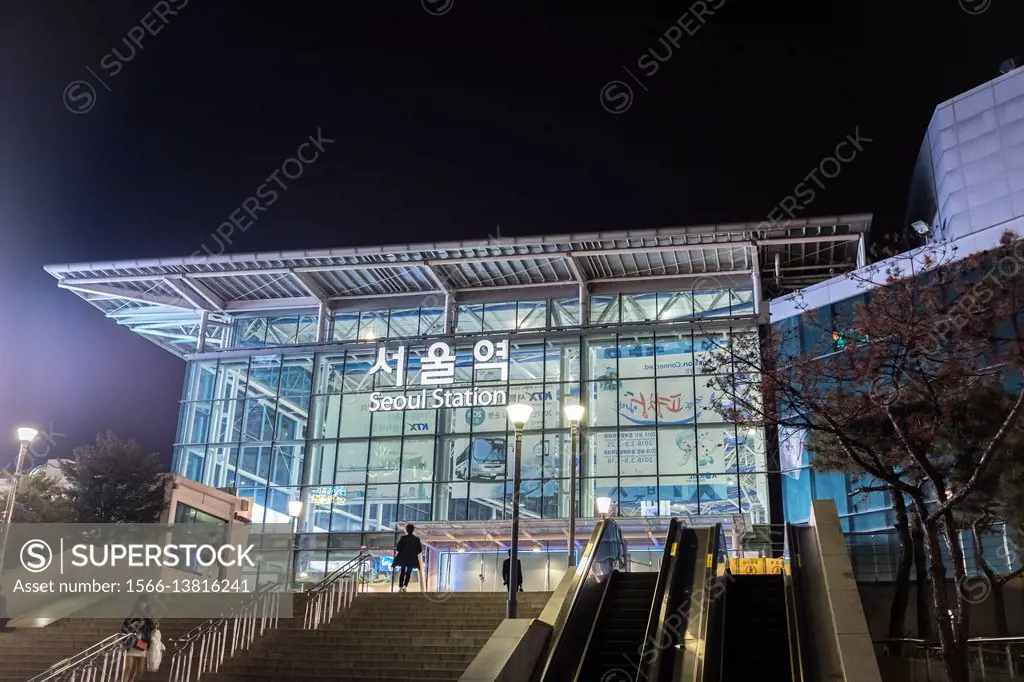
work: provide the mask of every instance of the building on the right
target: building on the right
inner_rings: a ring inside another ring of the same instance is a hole
[[[856,305],[885,282],[891,267],[913,277],[940,263],[947,263],[998,247],[1002,235],[1008,231],[1024,236],[1024,69],[1015,69],[937,106],[927,129],[911,183],[906,228],[924,237],[926,245],[770,301],[770,324],[798,344],[800,354],[810,353],[830,329],[839,334],[848,327]],[[783,433],[777,439],[786,520],[797,523],[807,520],[812,499],[834,499],[850,542],[855,570],[860,580],[888,580],[894,578],[898,553],[890,498],[886,492],[854,493],[861,487],[844,474],[815,471],[810,465],[813,458],[801,434]],[[992,556],[1005,540],[995,535],[984,540],[993,544]],[[809,313],[816,323],[807,324]]]

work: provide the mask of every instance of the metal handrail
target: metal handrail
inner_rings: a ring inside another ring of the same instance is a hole
[[[303,628],[314,629],[331,622],[340,609],[350,607],[358,591],[358,578],[359,572],[364,563],[373,557],[368,553],[364,553],[348,562],[308,591],[303,618]]]
[[[176,650],[171,654],[169,681],[174,682],[190,682],[193,678],[197,680],[205,673],[216,673],[228,658],[232,657],[238,652],[247,650],[256,638],[277,627],[279,617],[278,612],[281,593],[267,589],[234,610],[230,615],[210,619],[190,632],[188,638],[180,637],[173,641]]]
[[[799,547],[792,527],[787,525],[786,530],[786,543],[785,548],[789,556],[790,570],[787,574],[784,570],[782,577],[784,583],[786,599],[787,626],[790,639],[790,659],[792,675],[794,682],[802,682],[805,678],[805,673],[801,640],[802,630],[801,625],[802,593],[799,582],[800,572],[799,559]]]
[[[1005,637],[977,637],[966,639],[967,644],[1004,643],[1024,643],[1024,636],[1009,636]],[[908,643],[938,647],[942,646],[938,640],[927,640],[912,638],[885,638],[872,640],[874,644],[903,643]]]
[[[975,637],[966,640],[969,664],[976,667],[982,681],[991,673],[1006,674],[1008,680],[1021,679],[1018,674],[1024,667],[1016,665],[1014,647],[1024,646],[1024,637],[1017,636],[1007,637]],[[942,657],[941,646],[938,641],[910,638],[889,638],[873,640],[873,644],[886,646],[883,655],[888,656],[890,652],[888,644],[900,644],[898,651],[907,651],[906,658],[920,660],[921,656],[916,654],[921,651],[925,664],[930,668],[933,660],[940,663]],[[1006,665],[1000,670],[991,667],[994,658],[998,668],[1002,659]],[[1016,659],[1024,658],[1024,651],[1017,649]],[[996,645],[1000,647],[986,648],[985,645]],[[902,658],[898,653],[897,657]]]
[[[170,639],[167,643],[177,645],[187,643],[219,625],[226,620],[230,620],[250,606],[264,595],[274,590],[280,583],[267,582],[252,593],[249,599],[235,608],[227,614],[211,618],[183,633],[177,637]]]
[[[276,628],[279,620],[277,614],[281,595],[279,583],[268,582],[258,588],[250,597],[227,614],[211,618],[167,642],[171,660],[169,678],[170,682],[189,682],[200,679],[203,674],[217,672],[228,658],[249,648],[256,638]],[[32,678],[29,682],[52,682],[58,680],[90,682],[120,682],[124,671],[125,643],[131,634],[117,633],[55,664],[43,673]],[[357,592],[354,572],[372,555],[361,554],[333,572],[308,591],[303,618],[303,628],[313,629],[330,622],[340,609],[350,607]]]
[[[342,577],[350,572],[354,569],[360,567],[373,557],[370,553],[364,552],[344,564],[330,574],[326,576],[314,586],[306,590],[306,594],[314,594],[325,589]]]
[[[275,590],[280,584],[267,583],[255,597],[230,615],[211,619],[175,640],[175,650],[171,657],[170,682],[191,682],[200,679],[204,673],[217,673],[227,661],[237,653],[248,649],[258,637],[278,627],[278,608],[281,592]],[[302,629],[313,629],[330,622],[340,609],[350,607],[357,593],[357,571],[370,556],[364,553],[344,564],[307,591],[302,621]]]
[[[572,682],[581,682],[581,676],[586,663],[591,644],[597,631],[598,622],[601,620],[600,615],[604,608],[605,601],[607,600],[611,585],[619,571],[614,569],[606,581],[603,589],[602,594],[597,610],[597,617],[594,618],[582,648],[582,652],[579,658],[577,668],[572,678]]]
[[[588,578],[595,564],[597,552],[609,528],[616,527],[611,519],[604,519],[596,524],[580,562],[576,568],[574,577],[568,593],[563,601],[556,620],[554,633],[548,651],[548,655],[543,667],[541,679],[547,680],[558,658],[568,624],[572,621],[572,615],[576,609]]]
[[[103,640],[78,653],[64,659],[37,676],[30,678],[29,682],[42,682],[56,679],[68,674],[64,679],[72,681],[76,679],[88,680],[92,682],[118,682],[123,678],[125,650],[124,644],[133,635],[126,633],[118,633]],[[97,665],[96,660],[102,656],[102,665]],[[76,677],[78,672],[82,673],[81,677]]]
[[[658,577],[656,584],[644,640],[641,645],[640,660],[636,676],[637,681],[648,676],[642,669],[648,648],[655,645],[659,621],[664,620],[669,608],[668,604],[670,580],[670,571],[677,548],[672,546],[680,542],[678,530],[680,526],[679,518],[672,518],[670,522]],[[655,657],[650,660],[654,662]]]
[[[725,613],[728,597],[728,590],[727,586],[716,599],[706,598],[703,603],[701,617],[706,626],[702,628],[702,637],[705,642],[705,656],[706,666],[698,678],[712,682],[721,682],[724,667],[726,620]],[[716,524],[711,545],[712,565],[705,573],[706,584],[711,585],[718,581],[720,575],[724,575],[724,580],[731,580],[726,539],[721,524]]]
[[[800,650],[800,632],[798,624],[796,611],[797,605],[797,599],[791,579],[789,575],[784,574],[779,577],[783,582],[786,617],[786,624],[788,643],[788,655],[790,666],[792,682],[804,682],[804,673]]]

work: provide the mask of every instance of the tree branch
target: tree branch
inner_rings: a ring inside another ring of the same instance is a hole
[[[1002,444],[1013,425],[1024,410],[1024,391],[1021,391],[1011,411],[1007,416],[999,430],[990,442],[967,482],[957,488],[952,496],[945,496],[944,501],[939,504],[938,508],[929,515],[927,521],[933,523],[947,511],[956,505],[966,496],[971,493],[995,456],[996,451]]]

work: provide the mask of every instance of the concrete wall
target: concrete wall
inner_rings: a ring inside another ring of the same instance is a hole
[[[812,502],[811,523],[815,532],[800,535],[800,573],[812,586],[804,600],[805,613],[810,627],[814,629],[815,671],[820,682],[836,680],[847,682],[880,682],[881,678],[874,653],[870,632],[865,617],[835,505],[830,499]]]
[[[1024,69],[1016,69],[937,106],[928,128],[921,148],[911,192],[911,220],[923,220],[933,224],[938,239],[955,239],[1024,217]]]
[[[888,628],[889,616],[895,585],[890,582],[859,583],[858,587],[871,635],[873,639],[883,639],[888,637]],[[1006,615],[1011,635],[1019,635],[1024,633],[1024,579],[1017,578],[1004,586],[1004,597],[1006,605]],[[995,636],[993,601],[989,598],[971,606],[971,637]],[[912,585],[905,626],[908,636],[917,637],[916,626],[916,588]],[[956,595],[954,584],[950,582],[947,586],[948,598],[952,606]],[[930,591],[927,598],[931,604]]]
[[[243,503],[242,499],[230,493],[216,489],[178,475],[173,475],[167,489],[168,506],[161,519],[165,524],[173,522],[178,504],[184,504],[228,522],[233,521],[236,514],[240,514]]]

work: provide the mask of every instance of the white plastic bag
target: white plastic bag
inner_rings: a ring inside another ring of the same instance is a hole
[[[163,653],[166,647],[162,643],[162,637],[159,629],[155,629],[152,634],[150,645],[147,651],[146,660],[148,672],[157,672],[161,665]]]

